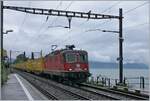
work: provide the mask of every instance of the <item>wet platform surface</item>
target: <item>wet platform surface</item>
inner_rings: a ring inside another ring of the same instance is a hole
[[[23,78],[17,74],[10,74],[9,77],[8,82],[7,80],[6,84],[3,85],[1,89],[1,99],[4,100],[48,100],[45,96],[34,87],[27,81]]]

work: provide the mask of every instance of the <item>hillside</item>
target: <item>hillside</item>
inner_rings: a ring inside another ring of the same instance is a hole
[[[118,66],[118,64],[116,63],[100,62],[92,61],[89,62],[90,68],[117,68]],[[128,69],[132,68],[130,69],[134,68],[135,70],[135,68],[140,69],[148,69],[148,65],[146,65],[142,63],[126,63],[128,64],[124,64],[124,68],[130,68]]]

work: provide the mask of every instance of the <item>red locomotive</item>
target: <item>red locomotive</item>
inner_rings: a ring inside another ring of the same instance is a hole
[[[19,61],[22,61],[14,64],[14,67],[20,70],[22,70],[33,73],[39,74],[43,74],[47,76],[56,80],[56,79],[61,82],[62,81],[82,82],[86,81],[89,76],[90,76],[88,64],[88,54],[86,51],[82,50],[74,50],[75,46],[73,45],[66,45],[66,47],[65,49],[57,50],[54,51],[44,57],[36,59],[35,60],[34,55],[32,51],[32,57],[31,59],[27,59],[25,55],[26,54],[21,54],[22,58],[18,58]]]
[[[86,51],[82,50],[74,50],[72,49],[76,47],[73,45],[66,45],[66,49],[63,49],[54,51],[51,53],[45,56],[44,61],[44,73],[49,74],[57,79],[57,78],[61,80],[70,80],[74,82],[82,82],[86,81],[86,80],[89,76],[90,75],[89,71],[88,62],[88,55]]]

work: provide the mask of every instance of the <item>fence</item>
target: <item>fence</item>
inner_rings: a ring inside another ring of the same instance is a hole
[[[149,81],[148,77],[145,77],[141,76],[139,77],[126,77],[126,79],[128,82],[129,87],[132,86],[136,86],[136,88],[137,88],[143,89],[148,88],[144,86],[149,86]]]
[[[138,89],[136,88],[145,89],[146,88],[147,89],[149,85],[149,81],[148,77],[138,76],[140,77],[124,77],[124,81],[123,84],[129,88],[133,88]],[[92,84],[97,85],[109,87],[111,87],[115,86],[119,84],[119,80],[117,79],[115,79],[109,78],[105,76],[100,75],[96,77],[91,76],[88,80],[87,82]]]

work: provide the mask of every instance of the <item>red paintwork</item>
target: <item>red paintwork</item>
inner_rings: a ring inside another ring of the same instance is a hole
[[[44,62],[45,66],[44,67],[46,71],[50,71],[63,72],[81,72],[85,71],[83,72],[88,72],[88,63],[82,63],[78,61],[75,63],[66,63],[63,57],[63,53],[68,53],[68,51],[61,53],[63,52],[59,51],[57,52],[59,53],[53,56],[50,56],[50,55],[44,58]],[[69,51],[69,53],[75,53],[78,57],[78,54],[82,52],[83,54],[83,51],[77,51],[71,50],[73,51]],[[78,58],[77,60],[79,60]],[[69,70],[70,69],[72,70]]]
[[[88,64],[86,63],[82,63],[79,62],[75,63],[65,63],[64,65],[64,69],[67,71],[69,71],[69,69],[73,69],[70,71],[76,71],[74,72],[81,71],[88,71]],[[80,67],[77,67],[77,65],[80,65]]]
[[[57,55],[52,56],[54,57],[51,56],[45,57],[44,61],[45,67],[44,66],[45,70],[52,71],[56,71],[54,70],[58,71],[59,69],[59,71],[64,70],[64,67],[62,59],[62,55],[61,54],[57,54]]]

